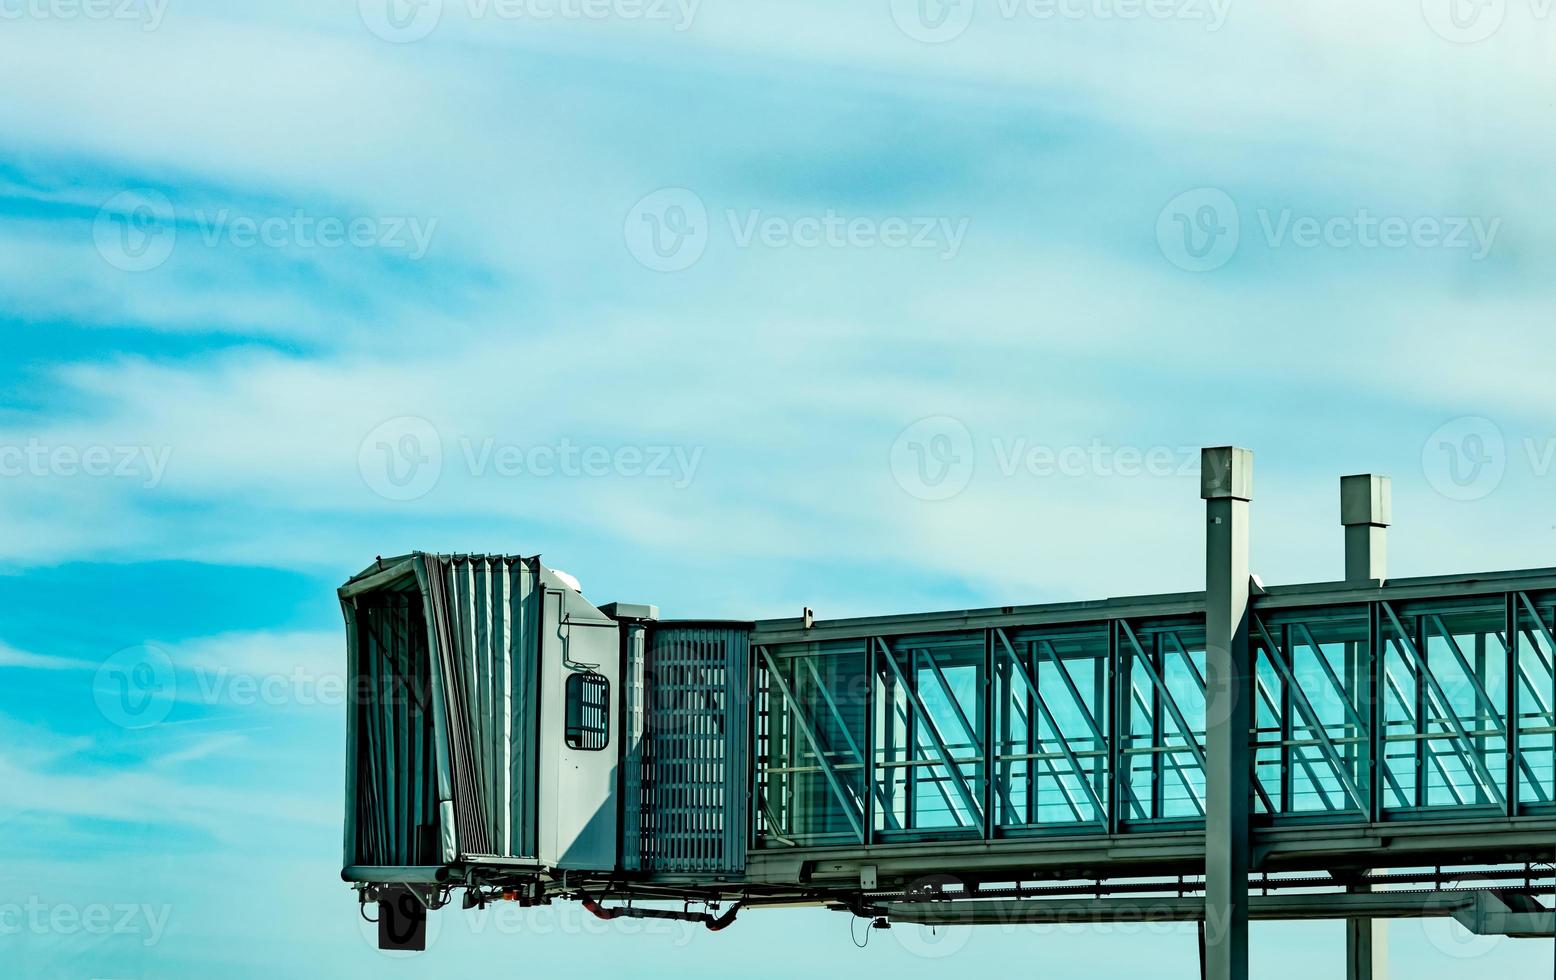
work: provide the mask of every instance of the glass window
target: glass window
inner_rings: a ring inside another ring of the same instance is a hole
[[[572,749],[593,751],[604,750],[609,742],[609,681],[601,675],[593,673],[573,673],[566,680],[566,744]]]

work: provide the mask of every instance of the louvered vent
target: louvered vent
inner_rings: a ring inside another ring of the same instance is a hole
[[[639,845],[641,870],[659,873],[737,873],[744,869],[748,812],[747,720],[750,635],[749,626],[667,624],[650,628],[643,657]]]

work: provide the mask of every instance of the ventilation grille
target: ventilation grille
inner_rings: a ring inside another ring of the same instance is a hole
[[[747,736],[749,629],[744,626],[669,626],[650,628],[643,660],[642,703],[640,865],[642,870],[661,873],[738,873],[744,869],[748,794]]]

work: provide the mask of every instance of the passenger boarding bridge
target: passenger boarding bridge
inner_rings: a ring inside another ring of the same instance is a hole
[[[1200,922],[1206,976],[1245,979],[1249,919],[1346,919],[1348,978],[1381,977],[1381,919],[1449,915],[1474,934],[1551,937],[1554,913],[1539,899],[1556,885],[1556,569],[1395,580],[1386,578],[1387,478],[1360,475],[1341,481],[1346,578],[1326,583],[1266,587],[1248,573],[1252,454],[1227,448],[1205,450],[1206,592],[843,620],[667,621],[651,606],[589,604],[571,581],[532,558],[417,554],[377,562],[341,588],[356,697],[350,720],[344,877],[379,906],[381,943],[417,948],[427,913],[463,888],[464,902],[581,900],[595,915],[693,919],[723,929],[740,910],[800,903],[827,906],[886,925],[1159,919]]]

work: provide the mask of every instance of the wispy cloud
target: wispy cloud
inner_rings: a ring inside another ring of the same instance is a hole
[[[0,668],[12,668],[55,671],[91,669],[96,666],[87,661],[72,658],[36,653],[18,649],[0,640]]]

